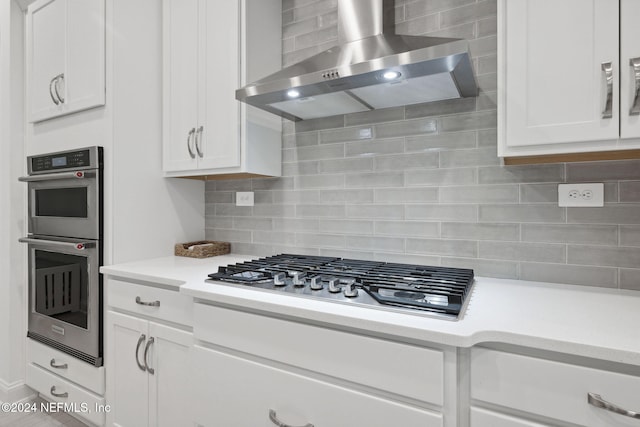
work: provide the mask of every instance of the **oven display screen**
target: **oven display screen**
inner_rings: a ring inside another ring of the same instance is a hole
[[[64,157],[55,157],[51,159],[52,165],[52,167],[63,167],[67,165],[67,160],[66,156]]]

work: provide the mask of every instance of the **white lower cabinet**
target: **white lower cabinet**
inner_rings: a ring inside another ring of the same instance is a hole
[[[78,359],[58,350],[27,338],[27,361],[26,384],[38,392],[42,397],[51,402],[62,404],[62,410],[70,413],[74,416],[95,425],[102,426],[105,422],[105,397],[105,372],[104,367],[97,367]]]
[[[194,307],[194,336],[196,344],[192,352],[191,373],[194,395],[193,410],[196,424],[209,427],[266,427],[281,426],[346,427],[362,426],[373,427],[443,427],[445,423],[444,409],[448,403],[444,389],[445,373],[443,351],[405,344],[248,312],[196,303]],[[447,426],[455,426],[453,419]]]
[[[405,405],[275,367],[195,345],[192,362],[195,394],[203,401],[193,407],[196,423],[203,426],[248,427],[271,427],[275,425],[327,427],[352,427],[356,426],[379,427],[399,426],[406,427],[434,427],[443,425],[442,415]]]
[[[26,374],[26,381],[29,386],[39,391],[40,395],[48,401],[62,404],[55,411],[64,411],[69,413],[76,417],[84,420],[98,426],[104,425],[105,415],[105,403],[104,397],[95,394],[72,382],[66,380],[34,364],[28,364]]]
[[[189,410],[191,391],[187,373],[190,349],[193,343],[193,335],[190,331],[173,326],[173,319],[170,315],[165,321],[157,320],[158,312],[173,305],[166,294],[174,294],[176,299],[185,298],[176,292],[157,289],[158,295],[163,295],[162,299],[151,299],[152,304],[158,302],[157,306],[137,305],[148,314],[133,313],[129,314],[108,310],[106,316],[106,331],[107,403],[111,406],[111,410],[107,415],[107,425],[123,427],[170,427],[190,425],[191,415]],[[112,308],[120,309],[126,305],[126,298],[120,298],[121,288],[114,286],[110,291],[108,302]],[[156,288],[131,284],[131,289],[146,290],[152,295]],[[132,300],[148,304],[149,301],[131,296]]]
[[[578,359],[575,363],[541,358],[478,347],[471,349],[470,394],[473,406],[505,407],[505,412],[522,414],[522,420],[494,413],[479,411],[476,407],[471,410],[472,427],[535,426],[570,424],[588,427],[638,427],[640,420],[590,404],[588,397],[590,393],[624,410],[639,412],[640,408],[640,372],[636,375],[629,375],[626,371],[633,372],[631,367],[612,367],[611,371],[602,368],[603,363],[598,363],[598,367],[586,366]],[[524,420],[543,420],[544,425]]]

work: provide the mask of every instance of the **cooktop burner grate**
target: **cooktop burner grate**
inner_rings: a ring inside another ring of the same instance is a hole
[[[399,309],[409,313],[432,314],[455,319],[459,317],[472,286],[474,278],[474,270],[468,269],[380,262],[330,257],[287,254],[273,256],[220,267],[217,273],[208,274],[211,281],[230,283],[250,286],[258,289],[289,293],[305,297],[327,299],[332,301],[378,308]]]

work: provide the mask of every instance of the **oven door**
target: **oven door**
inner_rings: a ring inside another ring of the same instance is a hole
[[[29,276],[29,297],[28,336],[98,366],[102,365],[102,316],[101,303],[102,295],[101,277],[99,273],[100,253],[99,241],[33,236],[19,240],[28,244]]]
[[[28,182],[28,230],[31,235],[63,236],[87,239],[101,239],[102,231],[100,209],[102,209],[99,196],[100,186],[100,175],[97,170],[86,170],[35,175],[20,178],[21,181]]]

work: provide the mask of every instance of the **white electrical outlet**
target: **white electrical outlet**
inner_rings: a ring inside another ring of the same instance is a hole
[[[236,206],[254,206],[254,192],[236,192]]]
[[[600,207],[604,206],[604,183],[585,183],[583,184],[558,184],[558,205],[561,207]]]

